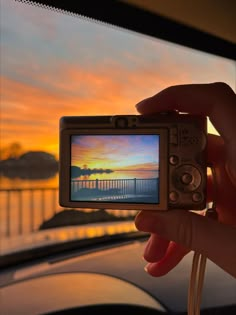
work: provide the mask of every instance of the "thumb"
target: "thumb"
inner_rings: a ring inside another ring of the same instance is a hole
[[[195,213],[181,210],[172,210],[170,211],[141,211],[136,217],[135,222],[137,229],[145,232],[154,233],[164,238],[177,243],[187,248],[198,252],[204,255],[236,278],[236,228],[231,227],[202,216]]]

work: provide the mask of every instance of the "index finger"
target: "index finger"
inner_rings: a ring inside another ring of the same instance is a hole
[[[193,114],[208,116],[212,123],[223,138],[226,144],[228,144],[236,141],[235,138],[236,126],[235,122],[236,112],[236,96],[233,90],[225,83],[217,82],[219,83],[203,84],[199,84],[179,85],[168,87],[157,94],[140,102],[136,106],[138,111],[142,114],[153,114],[162,111],[167,111],[176,110]]]

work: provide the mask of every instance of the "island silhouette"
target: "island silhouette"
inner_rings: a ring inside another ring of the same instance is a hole
[[[83,210],[73,209],[63,209],[63,210],[54,215],[47,220],[43,221],[39,228],[39,230],[69,226],[82,225],[94,223],[106,222],[127,221],[133,221],[136,214],[131,214],[124,216],[120,216],[109,213],[104,209],[100,209],[95,211],[89,212],[84,212]]]
[[[106,173],[111,173],[114,171],[110,169],[106,169],[98,168],[100,169],[94,168],[96,169],[92,169],[85,167],[81,168],[77,166],[71,166],[71,178],[76,178],[85,175],[97,174]]]
[[[59,163],[53,155],[47,152],[41,151],[29,151],[24,153],[18,157],[11,157],[0,161],[0,174],[11,179],[15,178],[26,179],[47,179],[53,177],[58,171],[59,167]]]

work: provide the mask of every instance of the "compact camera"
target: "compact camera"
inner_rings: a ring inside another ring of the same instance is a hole
[[[80,208],[91,208],[153,210],[166,210],[175,209],[198,210],[206,208],[206,189],[207,177],[206,173],[207,123],[206,117],[185,114],[169,113],[161,113],[153,116],[133,115],[101,116],[68,116],[60,118],[60,152],[59,197],[61,206]]]

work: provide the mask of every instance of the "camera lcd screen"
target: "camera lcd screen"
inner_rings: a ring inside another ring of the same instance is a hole
[[[70,173],[71,183],[71,201],[84,202],[134,203],[155,204],[159,204],[159,163],[160,157],[159,153],[160,141],[160,135],[153,135],[147,134],[143,135],[137,134],[127,135],[71,135],[71,169]]]

